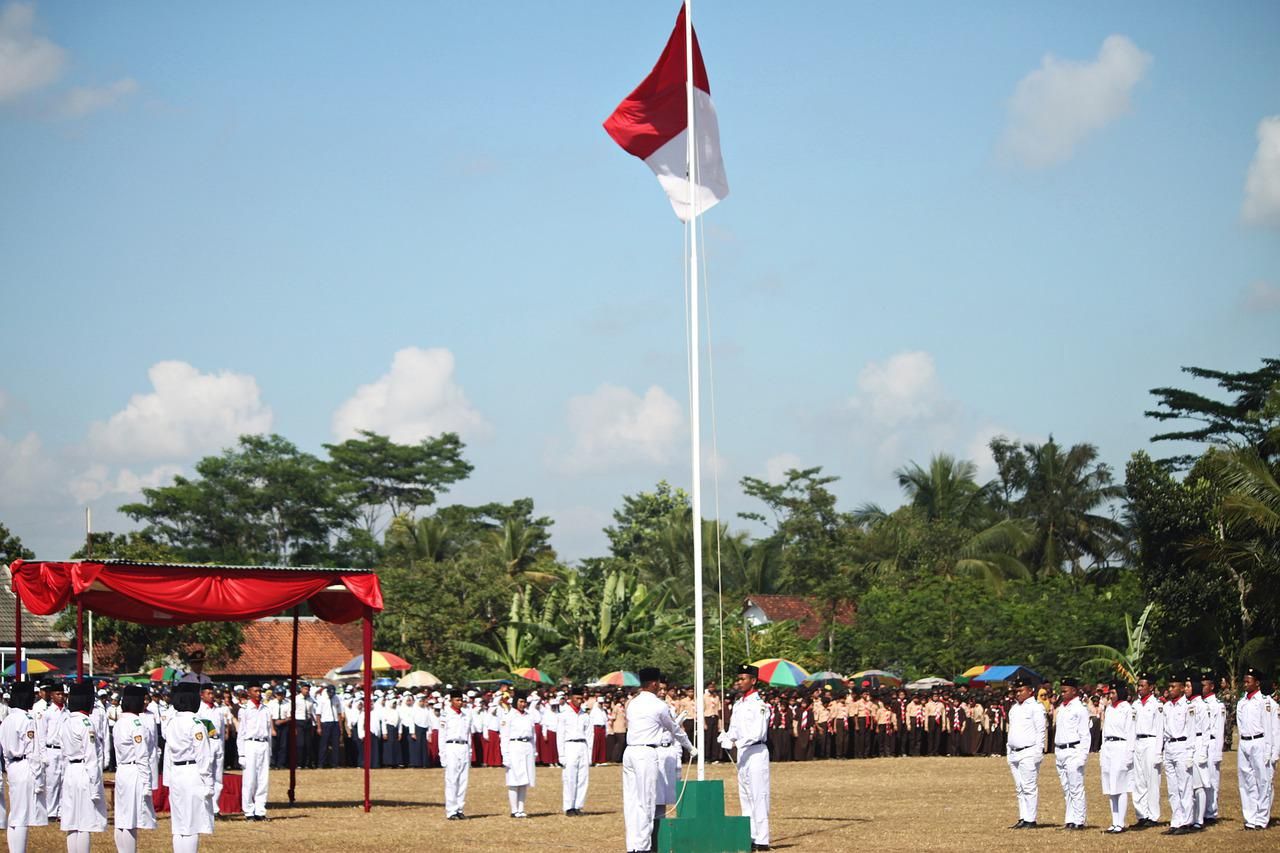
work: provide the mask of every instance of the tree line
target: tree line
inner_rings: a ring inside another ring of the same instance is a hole
[[[820,669],[884,668],[915,676],[953,676],[974,663],[1023,663],[1048,676],[1182,666],[1212,667],[1226,673],[1275,664],[1280,572],[1280,359],[1267,359],[1253,372],[1183,368],[1215,393],[1157,387],[1148,416],[1173,428],[1152,438],[1200,448],[1157,460],[1142,450],[1132,454],[1120,479],[1090,443],[991,441],[996,478],[980,483],[974,463],[942,454],[897,469],[902,504],[841,506],[823,467],[790,470],[780,483],[745,476],[740,486],[757,508],[741,515],[754,531],[702,519],[709,675],[718,672],[722,644],[728,661],[777,656]],[[303,452],[281,435],[252,435],[121,508],[139,530],[93,535],[92,554],[142,560],[370,567],[379,569],[387,609],[376,618],[376,644],[453,681],[497,677],[526,665],[578,680],[652,661],[687,680],[692,675],[692,516],[688,495],[666,483],[622,498],[607,529],[608,552],[567,565],[551,546],[552,519],[538,515],[530,498],[473,506],[443,503],[442,498],[473,471],[458,435],[447,433],[407,445],[365,431],[352,440],[324,445],[325,457]],[[157,630],[100,619],[97,636],[115,641],[123,669],[142,669],[155,649],[198,639],[217,657],[235,657],[242,637],[239,626],[210,624]],[[801,595],[815,602],[824,630],[805,640],[792,622],[751,629],[742,621],[745,598],[763,594]],[[30,556],[17,537],[0,524],[0,558]],[[852,625],[837,617],[856,607]]]

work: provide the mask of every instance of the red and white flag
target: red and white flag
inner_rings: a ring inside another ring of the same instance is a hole
[[[694,215],[687,164],[688,128],[686,89],[686,65],[685,8],[682,4],[675,27],[659,60],[648,76],[616,109],[604,123],[605,130],[627,152],[645,161],[657,176],[678,217],[686,223]],[[693,38],[694,90],[694,114],[697,164],[696,211],[700,214],[728,195],[728,186],[720,150],[718,127],[707,75],[695,33]]]

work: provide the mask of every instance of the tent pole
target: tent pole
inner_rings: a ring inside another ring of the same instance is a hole
[[[77,598],[76,607],[76,628],[77,650],[77,683],[83,682],[84,678],[84,636],[83,632],[84,624],[83,603]]]
[[[363,666],[362,671],[363,693],[364,738],[362,737],[364,777],[364,809],[366,813],[371,810],[370,789],[370,772],[372,748],[371,725],[371,709],[372,675],[371,663],[373,640],[373,609],[365,604],[363,622]]]
[[[291,717],[289,729],[289,745],[290,782],[288,792],[288,798],[291,804],[295,801],[296,775],[298,760],[298,725],[296,717],[298,697],[298,651],[299,629],[299,609],[297,605],[293,608],[292,629],[291,682]]]
[[[14,589],[15,599],[15,651],[14,664],[16,681],[26,681],[26,668],[24,660],[22,644],[22,603],[16,589]]]

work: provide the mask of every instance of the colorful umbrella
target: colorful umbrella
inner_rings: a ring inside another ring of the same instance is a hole
[[[751,664],[759,669],[759,679],[773,686],[782,686],[793,687],[800,686],[809,677],[809,673],[803,668],[793,662],[783,659],[772,658],[757,661]]]
[[[437,686],[442,683],[440,679],[431,673],[421,670],[417,670],[406,675],[399,679],[396,686],[402,688],[423,687],[430,687]]]
[[[183,674],[182,670],[167,666],[152,669],[148,674],[150,681],[172,681],[178,678]]]
[[[371,667],[374,671],[378,671],[391,669],[403,671],[411,670],[412,666],[405,660],[389,652],[373,651],[371,658]],[[363,655],[358,655],[339,668],[338,673],[362,672],[364,668],[363,663]]]
[[[628,671],[615,671],[607,674],[599,679],[595,684],[625,687],[639,687],[639,681],[638,675],[634,672]]]
[[[532,681],[547,684],[551,684],[555,683],[552,677],[536,668],[529,667],[516,669],[512,671],[513,675]]]
[[[58,667],[42,660],[32,658],[28,658],[23,661],[22,672],[29,675],[40,674],[51,672],[58,671]],[[3,674],[7,676],[14,676],[16,672],[15,668],[17,664],[15,661],[15,664],[11,664],[3,670]]]
[[[844,676],[833,671],[821,671],[810,675],[804,680],[805,685],[811,687],[840,686],[844,686]]]
[[[900,687],[902,684],[901,678],[891,673],[881,670],[866,670],[854,674],[850,676],[859,686],[863,681],[870,682],[871,686],[878,688],[885,686]]]
[[[977,665],[971,667],[962,673],[960,677],[969,678],[979,675],[991,667],[991,665]]]

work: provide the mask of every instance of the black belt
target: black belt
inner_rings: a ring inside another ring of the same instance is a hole
[[[1262,738],[1266,735],[1260,733],[1255,735],[1249,736],[1240,735],[1240,740],[1253,740]]]
[[[565,742],[567,743],[571,742],[582,743],[586,743],[586,739],[566,739]]]
[[[530,742],[531,738],[527,737],[515,737],[507,739],[510,741]]]
[[[70,764],[83,763],[85,759],[68,759],[67,763]]]
[[[269,738],[261,737],[245,737],[244,739],[248,741],[267,742]]]
[[[1153,738],[1157,736],[1154,734],[1138,734],[1135,736],[1139,739],[1148,738]]]
[[[1032,744],[1020,747],[1011,747],[1010,751],[1020,751],[1031,748],[1036,744]]]
[[[46,749],[54,749],[61,750],[61,746],[54,744],[45,744]]]
[[[173,766],[183,766],[195,764],[195,760],[187,760],[185,761],[175,761],[171,762]]]
[[[6,759],[6,763],[13,763],[20,762],[26,759],[27,756],[15,756],[10,758]]]
[[[1186,736],[1179,737],[1172,737],[1166,738],[1166,742],[1180,742],[1185,741],[1189,738]]]
[[[658,748],[662,745],[658,744],[627,744],[628,748],[633,746],[637,747],[654,748]]]
[[[465,744],[469,742],[465,740],[447,740],[446,743],[455,744]]]
[[[1082,742],[1078,740],[1078,741],[1067,743],[1059,743],[1055,744],[1055,748],[1059,749],[1063,749],[1072,748],[1077,746]]]
[[[1108,742],[1117,742],[1127,740],[1124,738],[1111,736],[1107,736],[1103,739]]]

